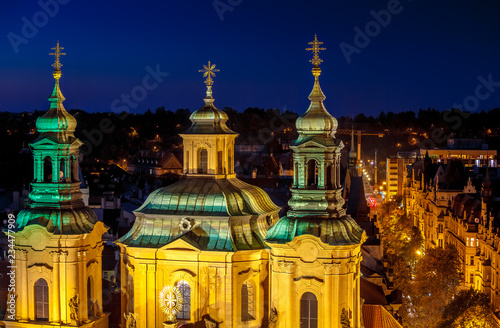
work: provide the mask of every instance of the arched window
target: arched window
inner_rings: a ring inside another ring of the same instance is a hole
[[[189,320],[190,320],[190,316],[191,304],[190,299],[191,289],[189,283],[183,280],[181,280],[176,285],[179,289],[183,297],[183,303],[182,307],[177,316],[178,319]]]
[[[294,185],[298,186],[299,185],[298,176],[298,163],[295,163],[294,166],[294,173],[293,171],[294,177]]]
[[[241,292],[241,320],[243,322],[252,320],[255,318],[254,313],[254,289],[252,283],[247,281],[242,285]]]
[[[332,188],[334,185],[333,176],[333,172],[334,168],[333,165],[329,165],[327,169],[327,186],[328,188]]]
[[[199,158],[198,169],[198,173],[206,174],[208,171],[208,153],[206,149],[201,149],[199,152]]]
[[[88,312],[88,317],[90,318],[95,316],[95,301],[93,300],[92,285],[92,279],[89,275],[87,282],[87,292],[88,308],[87,306]]]
[[[315,295],[311,292],[307,292],[302,295],[300,302],[300,328],[318,328],[318,303]]]
[[[67,177],[66,174],[67,173],[66,166],[66,162],[64,158],[61,158],[59,168],[59,180],[64,182],[65,181]]]
[[[217,163],[218,169],[217,167],[218,173],[219,174],[223,174],[223,162],[222,157],[223,159],[223,155],[222,151],[218,151],[217,155],[218,155]]]
[[[44,160],[43,180],[45,182],[51,182],[52,180],[52,160],[50,156],[46,156]]]
[[[232,149],[229,149],[228,160],[228,174],[232,174],[233,172],[233,165],[234,165],[232,157]]]
[[[36,320],[49,320],[49,301],[48,284],[44,279],[40,278],[35,284],[35,300]]]
[[[312,159],[308,161],[308,166],[307,164],[308,170],[308,186],[317,186],[318,182],[318,166],[316,161]]]
[[[71,173],[70,171],[71,176],[71,180],[75,182],[78,181],[79,177],[78,176],[78,167],[75,156],[73,155],[72,155],[70,160],[71,166]]]

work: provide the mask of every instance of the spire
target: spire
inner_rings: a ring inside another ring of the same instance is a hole
[[[219,72],[221,70],[215,68],[216,65],[209,61],[207,65],[203,65],[203,69],[198,71],[203,73],[203,77],[206,77],[205,83],[207,87],[206,96],[204,99],[204,106],[191,114],[190,119],[193,124],[184,134],[237,134],[228,128],[226,124],[228,117],[226,113],[216,108],[213,103],[215,99],[212,96],[212,87],[214,82],[212,77],[215,77],[215,72]]]
[[[324,61],[319,58],[320,51],[327,49],[320,47],[323,42],[319,42],[316,35],[314,41],[310,42],[311,48],[306,48],[307,51],[312,51],[313,57],[310,61],[313,65],[312,73],[315,79],[313,88],[308,98],[311,102],[309,107],[305,114],[301,116],[297,119],[296,126],[299,134],[308,135],[315,135],[322,134],[334,136],[337,126],[337,120],[331,115],[328,112],[324,106],[323,102],[326,98],[320,86],[319,79],[321,73],[320,64]]]
[[[37,119],[36,126],[39,133],[55,133],[63,140],[67,140],[67,137],[72,137],[76,127],[76,119],[66,111],[62,103],[65,99],[60,89],[59,82],[62,75],[60,69],[62,65],[60,61],[60,56],[67,54],[61,52],[64,48],[59,46],[59,42],[57,42],[56,47],[52,48],[54,52],[49,54],[55,58],[53,66],[54,68],[53,76],[55,80],[55,85],[52,94],[48,99],[50,103],[49,110],[42,116]]]
[[[213,99],[212,96],[212,87],[214,82],[213,81],[212,77],[216,77],[215,72],[219,72],[221,70],[215,68],[216,65],[210,63],[212,62],[208,61],[208,65],[203,65],[203,69],[198,71],[202,73],[203,73],[203,77],[206,77],[206,80],[203,82],[206,84],[207,88],[205,101],[205,103],[207,99]]]

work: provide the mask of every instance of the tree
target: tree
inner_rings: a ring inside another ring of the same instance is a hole
[[[451,301],[453,296],[457,293],[463,280],[463,276],[458,252],[454,246],[447,244],[445,248],[435,248],[427,250],[427,252],[418,262],[415,272],[416,272],[409,295],[411,304],[410,313],[404,319],[409,327],[437,327],[440,321],[445,308]]]
[[[487,328],[496,326],[493,316],[492,308],[487,295],[471,288],[467,290],[461,290],[448,305],[444,309],[441,322],[438,328],[443,328],[454,327],[458,328],[465,327],[483,327]]]

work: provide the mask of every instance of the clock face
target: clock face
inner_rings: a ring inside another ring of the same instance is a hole
[[[182,298],[182,294],[178,288],[173,286],[167,285],[160,291],[159,296],[159,301],[160,307],[164,313],[168,316],[176,316],[179,311],[181,310],[183,302]]]

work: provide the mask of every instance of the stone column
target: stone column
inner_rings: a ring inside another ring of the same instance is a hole
[[[60,280],[60,251],[53,251],[49,253],[52,255],[53,266],[52,275],[52,296],[51,303],[52,319],[51,324],[56,324],[60,323],[61,319],[60,302],[60,285],[61,287]]]

